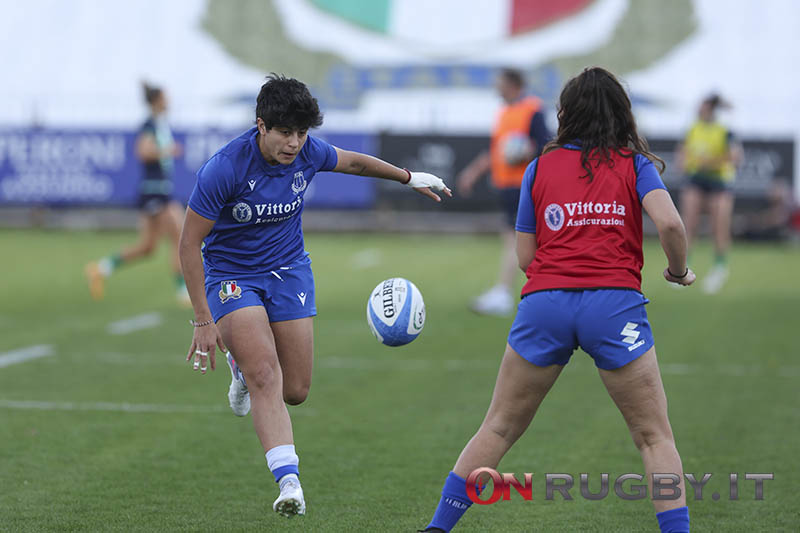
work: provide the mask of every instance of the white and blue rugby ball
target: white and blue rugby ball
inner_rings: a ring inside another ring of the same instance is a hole
[[[425,306],[421,293],[413,283],[403,278],[390,278],[378,284],[371,293],[367,305],[367,321],[372,332],[381,343],[390,346],[400,346],[410,343],[419,335],[423,328],[425,320]]]

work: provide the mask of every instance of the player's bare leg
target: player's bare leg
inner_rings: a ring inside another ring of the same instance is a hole
[[[119,264],[126,263],[152,254],[158,241],[159,233],[159,227],[157,216],[147,215],[141,215],[139,222],[140,229],[138,242],[134,245],[124,249],[120,254],[102,258],[98,261],[92,261],[86,265],[85,270],[92,299],[99,300],[103,298],[105,281]]]
[[[142,215],[140,218],[140,225],[139,240],[134,245],[124,248],[119,255],[124,263],[131,262],[152,255],[156,248],[161,231],[160,224],[160,217],[164,211],[155,215]]]
[[[162,234],[166,235],[170,242],[170,256],[176,284],[176,296],[179,303],[184,306],[191,306],[191,302],[189,296],[182,274],[179,256],[178,244],[182,227],[182,223],[185,213],[181,205],[173,201],[167,207],[162,213],[162,217],[160,222]]]
[[[674,439],[667,412],[667,402],[658,366],[655,350],[654,346],[639,358],[621,368],[610,371],[599,369],[599,374],[609,393],[625,419],[635,444],[639,450],[644,464],[650,490],[652,495],[652,473],[674,474],[679,477],[678,484],[681,494],[676,500],[653,500],[656,513],[685,506],[685,486],[681,460],[675,445]]]
[[[484,420],[479,429],[466,446],[459,457],[453,470],[455,474],[465,478],[475,469],[483,466],[495,468],[504,455],[528,427],[542,401],[562,371],[563,366],[559,365],[540,367],[532,364],[521,357],[514,349],[507,345],[496,382],[492,400]]]
[[[516,253],[516,232],[512,229],[507,228],[502,231],[501,235],[503,247],[501,259],[500,271],[498,281],[498,285],[505,287],[509,291],[511,291],[514,283],[517,278],[519,270],[518,261]]]
[[[540,368],[525,360],[507,344],[497,379],[492,400],[484,420],[477,432],[463,449],[452,471],[445,481],[440,502],[432,519],[425,531],[449,531],[472,504],[466,492],[466,481],[472,471],[481,467],[496,468],[500,460],[527,428],[542,401],[563,369],[559,364]]]
[[[184,214],[183,208],[176,202],[170,202],[167,208],[164,212],[164,217],[162,222],[163,232],[167,237],[171,244],[171,262],[174,272],[181,273],[181,267],[178,252],[178,247]]]
[[[283,397],[285,402],[291,405],[297,405],[303,402],[307,397],[311,384],[313,361],[313,317],[297,319],[270,323],[274,337],[283,378]]]
[[[283,400],[282,389],[282,375],[274,339],[265,309],[259,305],[238,309],[224,316],[218,321],[217,326],[225,344],[234,356],[239,367],[245,376],[251,397],[251,407],[255,429],[265,452],[276,446],[294,443],[290,418]]]
[[[712,194],[709,200],[709,207],[711,222],[711,228],[715,255],[713,268],[706,277],[703,284],[703,291],[712,294],[718,292],[724,284],[728,277],[727,255],[731,242],[731,223],[734,201],[734,194],[730,191],[722,191]]]
[[[683,189],[680,202],[681,214],[686,231],[689,249],[690,251],[696,237],[702,208],[703,198],[703,192],[697,187],[690,184]]]
[[[471,305],[471,309],[478,313],[492,315],[506,315],[513,310],[512,286],[519,270],[516,252],[516,235],[514,230],[506,228],[500,234],[502,246],[497,284],[486,292],[479,296]]]
[[[305,502],[297,475],[297,457],[294,451],[291,421],[283,397],[283,378],[274,338],[265,309],[259,305],[236,310],[222,317],[217,324],[226,345],[235,356],[237,364],[245,376],[250,396],[251,411],[256,432],[266,454],[268,464],[280,486],[281,494],[272,506],[274,510],[287,517],[305,513]],[[279,473],[291,464],[294,473],[284,474]]]

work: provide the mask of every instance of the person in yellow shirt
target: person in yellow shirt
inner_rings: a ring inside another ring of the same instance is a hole
[[[469,196],[480,178],[490,172],[493,187],[499,192],[504,214],[505,226],[501,232],[503,244],[500,269],[496,285],[472,301],[470,308],[477,313],[492,315],[507,315],[514,309],[512,287],[518,268],[516,257],[515,230],[516,214],[520,196],[520,188],[526,167],[541,151],[550,138],[546,125],[540,98],[525,95],[524,77],[520,71],[513,69],[502,69],[495,84],[504,104],[497,116],[492,132],[489,150],[480,153],[457,177],[457,188],[462,195]]]
[[[742,161],[743,151],[741,145],[727,128],[716,120],[717,109],[731,107],[717,94],[711,94],[701,102],[697,121],[691,126],[678,152],[678,164],[686,175],[687,183],[681,194],[681,209],[686,228],[690,247],[695,237],[702,210],[707,205],[711,222],[711,230],[715,253],[714,265],[704,280],[703,289],[707,294],[716,293],[721,289],[728,277],[727,255],[731,242],[731,223],[734,200],[733,187],[737,165]]]

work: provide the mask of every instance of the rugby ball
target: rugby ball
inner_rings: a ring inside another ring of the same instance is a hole
[[[526,135],[519,133],[512,133],[505,137],[502,144],[503,156],[506,162],[511,165],[516,165],[529,162],[532,150],[532,145],[530,140]]]
[[[380,342],[388,346],[400,346],[410,343],[419,335],[423,328],[425,320],[425,306],[421,293],[413,283],[403,278],[390,278],[379,283],[371,293],[367,303],[367,321],[371,331]]]

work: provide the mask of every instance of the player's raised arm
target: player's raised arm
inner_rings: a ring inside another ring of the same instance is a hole
[[[338,160],[332,171],[343,173],[393,180],[407,185],[422,194],[440,203],[441,199],[434,191],[442,191],[447,197],[452,197],[452,192],[441,179],[434,175],[422,172],[414,172],[397,167],[378,158],[362,153],[345,150],[335,147]]]

